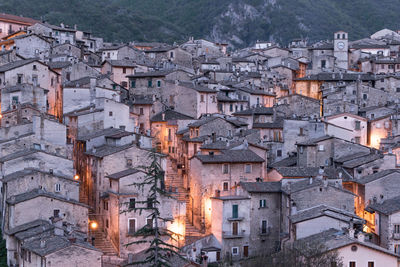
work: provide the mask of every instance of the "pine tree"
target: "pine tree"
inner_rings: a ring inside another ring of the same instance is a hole
[[[4,239],[2,237],[2,233],[0,229],[0,267],[7,267],[7,254],[6,243]]]
[[[154,150],[148,155],[152,163],[148,166],[142,166],[138,168],[145,174],[143,180],[133,184],[132,185],[140,189],[145,194],[148,187],[147,201],[137,201],[137,205],[133,208],[131,208],[127,211],[138,211],[140,214],[144,211],[149,211],[150,213],[149,217],[152,219],[153,225],[146,225],[137,231],[133,236],[141,237],[141,240],[135,241],[128,244],[126,246],[134,244],[144,244],[148,243],[149,247],[145,251],[146,258],[131,264],[136,265],[144,264],[148,266],[160,267],[165,266],[171,266],[169,259],[172,256],[182,257],[178,254],[178,247],[175,246],[163,240],[162,238],[172,240],[176,239],[172,236],[176,234],[160,226],[160,223],[170,221],[160,216],[160,198],[165,197],[170,198],[169,194],[165,191],[164,178],[164,172],[159,162],[160,159],[158,154]]]

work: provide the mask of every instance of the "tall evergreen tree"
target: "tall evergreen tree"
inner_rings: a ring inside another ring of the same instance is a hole
[[[149,216],[152,219],[153,225],[145,225],[133,235],[142,239],[129,243],[127,246],[134,244],[149,244],[149,247],[145,251],[146,258],[131,264],[138,265],[144,264],[148,266],[160,267],[165,266],[171,266],[169,259],[172,256],[177,256],[182,257],[178,253],[178,248],[172,244],[168,243],[168,241],[173,241],[175,233],[168,230],[164,227],[160,227],[160,223],[170,221],[162,217],[160,213],[160,199],[164,197],[168,198],[170,195],[166,192],[164,182],[164,172],[160,164],[160,156],[153,150],[149,155],[149,159],[152,163],[148,166],[142,166],[138,168],[145,174],[143,180],[133,184],[132,185],[140,189],[144,194],[147,193],[147,201],[136,201],[138,205],[133,208],[131,208],[127,211],[138,211],[140,214],[145,211],[151,212]]]
[[[0,267],[7,267],[7,254],[6,243],[4,239],[2,237],[2,233],[0,229]]]

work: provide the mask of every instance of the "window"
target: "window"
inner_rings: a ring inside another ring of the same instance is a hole
[[[157,82],[157,87],[160,88],[161,86],[161,81],[159,79]]]
[[[400,234],[400,224],[395,224],[394,227],[394,233],[396,234]]]
[[[200,102],[204,102],[204,95],[201,94],[200,97]]]
[[[142,115],[144,115],[144,112],[143,108],[140,108],[139,110],[139,114]]]
[[[110,220],[106,219],[106,228],[109,228],[109,221]]]
[[[246,164],[245,167],[245,173],[251,173],[252,171],[252,165],[250,164]]]
[[[223,182],[223,191],[228,191],[229,189],[229,182]]]
[[[238,218],[238,206],[237,204],[233,204],[232,207],[232,218]]]
[[[135,88],[136,84],[136,81],[135,80],[131,80],[131,84],[130,82],[131,86],[131,88]]]
[[[363,99],[366,100],[367,100],[368,96],[367,94],[363,94]]]
[[[108,210],[108,201],[104,201],[103,204],[103,208],[104,210]]]
[[[231,113],[233,110],[233,105],[231,103],[229,109]]]
[[[277,157],[281,157],[282,155],[282,150],[277,150]]]
[[[170,58],[174,58],[174,52],[172,50],[170,53]]]
[[[368,265],[368,267],[374,267],[374,265],[375,267],[374,262],[370,262],[369,260]]]
[[[321,60],[321,68],[326,68],[326,60]]]
[[[136,231],[136,219],[128,219],[128,233],[130,234],[134,234]]]
[[[58,218],[60,214],[60,210],[59,209],[55,209],[54,211],[53,209],[53,217]]]
[[[261,208],[265,208],[266,206],[266,199],[260,199],[259,202],[259,207]]]
[[[400,245],[398,244],[394,246],[394,250],[395,254],[400,255]]]
[[[355,137],[355,143],[360,144],[361,140],[360,137]]]
[[[152,80],[148,80],[148,87],[152,87]]]
[[[229,172],[229,164],[223,164],[222,170],[223,168],[223,174],[228,174]]]
[[[304,135],[304,128],[299,128],[299,134],[300,136]]]
[[[37,65],[34,64],[33,66],[33,70],[37,70]]]
[[[111,110],[109,113],[109,116],[113,116],[113,112]]]
[[[266,234],[267,232],[267,227],[268,223],[267,225],[267,220],[262,220],[261,223],[261,232],[262,234]]]
[[[232,235],[237,236],[238,234],[238,222],[232,222]]]
[[[239,255],[239,251],[238,247],[232,247],[232,255],[237,256],[235,255]]]
[[[400,87],[398,88],[396,88],[396,92],[399,93],[400,91]]]
[[[324,151],[324,145],[319,145],[318,147],[318,151]]]
[[[23,74],[18,74],[17,77],[17,83],[20,84],[22,83]]]
[[[356,267],[356,262],[352,261],[350,262],[349,263],[349,267]]]
[[[361,122],[359,121],[355,121],[355,130],[359,130],[362,128],[360,126]]]
[[[197,138],[199,135],[199,130],[197,128],[195,131],[196,135]]]
[[[356,90],[353,90],[352,94],[353,92],[353,95],[356,95]]]
[[[126,81],[122,81],[121,84],[124,88],[126,88],[128,84],[127,83]]]
[[[60,192],[61,190],[61,184],[57,184],[59,183],[55,184],[55,192]]]
[[[126,68],[124,66],[123,70],[123,74],[126,74]]]

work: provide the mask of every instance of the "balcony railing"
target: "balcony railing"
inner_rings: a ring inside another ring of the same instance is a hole
[[[400,240],[400,233],[393,233],[392,239],[393,238],[395,240]]]
[[[229,221],[241,221],[245,218],[243,217],[231,217],[226,219]]]
[[[228,232],[223,231],[222,234],[223,238],[227,239],[231,239],[242,238],[244,237],[245,230],[240,231],[236,232],[238,233]]]

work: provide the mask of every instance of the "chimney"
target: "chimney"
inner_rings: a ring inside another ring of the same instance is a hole
[[[311,185],[313,182],[313,178],[311,176],[309,179],[309,184]]]
[[[358,241],[361,242],[365,242],[365,236],[363,232],[359,232],[357,236]]]
[[[160,115],[162,115],[162,121],[165,121],[165,113],[164,112]]]
[[[350,238],[354,238],[355,236],[355,229],[353,228],[349,228],[348,230],[348,234]]]

